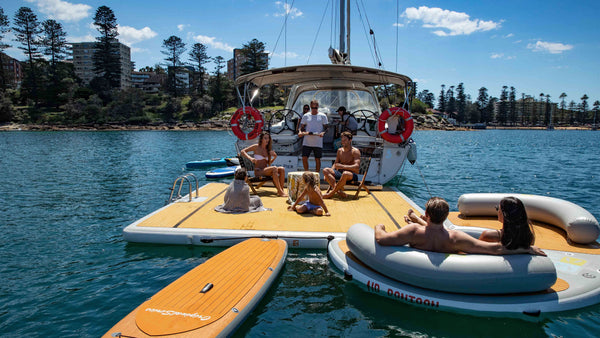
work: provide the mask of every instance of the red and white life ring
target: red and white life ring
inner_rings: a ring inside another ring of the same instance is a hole
[[[246,106],[238,109],[233,115],[230,122],[231,127],[234,134],[241,140],[250,140],[255,138],[259,135],[262,130],[264,123],[262,116],[258,110],[250,106]],[[253,130],[246,134],[241,128],[239,121],[244,114],[248,114],[252,116],[255,122]]]
[[[413,131],[414,127],[414,122],[412,117],[408,111],[400,107],[393,107],[385,110],[380,116],[378,122],[378,131],[382,138],[388,142],[397,143],[401,143],[407,141],[411,135]],[[401,133],[390,134],[386,127],[386,121],[392,116],[398,116],[403,119],[404,123],[404,131],[400,134]]]

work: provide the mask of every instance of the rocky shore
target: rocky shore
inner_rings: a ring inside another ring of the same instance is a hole
[[[144,125],[114,124],[116,123],[102,124],[68,125],[24,124],[10,123],[0,125],[0,131],[87,131],[108,131],[131,130],[178,130],[182,131],[187,130],[229,130],[229,119],[215,119],[199,122],[159,123]],[[415,124],[415,130],[444,130],[448,131],[457,130],[469,130],[465,128],[455,126],[445,119],[437,115],[427,114],[415,114],[413,117]],[[545,129],[545,127],[498,127],[488,126],[488,129]],[[557,129],[591,129],[584,127],[562,127]]]

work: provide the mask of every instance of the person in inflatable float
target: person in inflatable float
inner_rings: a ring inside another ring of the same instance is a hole
[[[502,199],[496,209],[498,212],[498,221],[502,223],[503,227],[499,230],[486,230],[480,235],[479,239],[488,242],[500,242],[506,249],[529,248],[535,241],[535,236],[532,230],[531,224],[528,219],[527,213],[523,202],[518,198],[510,196]]]
[[[392,232],[386,232],[384,224],[375,225],[375,239],[379,245],[391,245],[398,246],[408,244],[412,247],[421,250],[448,253],[466,253],[499,255],[512,254],[523,254],[546,255],[542,250],[534,246],[524,248],[508,249],[499,242],[488,242],[477,239],[459,230],[446,229],[443,224],[449,213],[449,205],[445,200],[439,197],[433,197],[426,203],[425,217],[420,217],[410,208],[404,219],[408,224],[400,229]]]

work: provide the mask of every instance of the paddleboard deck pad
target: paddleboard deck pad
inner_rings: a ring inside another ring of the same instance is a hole
[[[250,313],[271,286],[281,270],[287,254],[287,242],[277,239],[252,238],[244,241],[218,254],[187,273],[160,291],[137,308],[107,332],[104,337],[205,337],[226,336],[232,333]]]
[[[222,178],[232,176],[234,176],[235,172],[239,166],[237,167],[228,167],[220,168],[209,171],[205,173],[205,177],[210,179],[217,178]]]

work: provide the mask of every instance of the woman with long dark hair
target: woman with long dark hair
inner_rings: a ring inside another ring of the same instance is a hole
[[[277,155],[272,149],[272,140],[270,134],[266,131],[262,131],[258,139],[258,143],[241,150],[241,154],[248,159],[254,164],[254,172],[255,176],[271,176],[277,191],[278,196],[285,197],[288,196],[283,189],[285,182],[285,170],[283,167],[271,166]],[[254,157],[250,156],[247,152],[253,152]]]
[[[503,225],[501,230],[485,230],[478,239],[489,242],[501,242],[504,247],[509,250],[521,248],[529,248],[535,241],[535,237],[529,220],[524,205],[521,200],[515,197],[504,197],[496,208],[498,212],[498,219]]]

